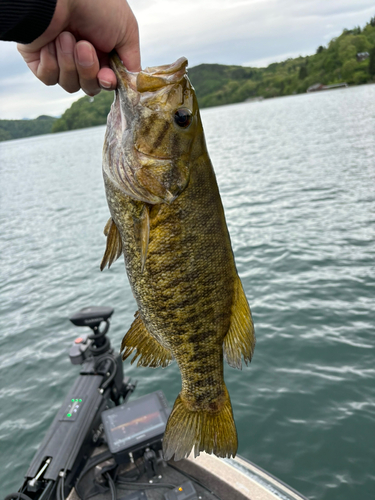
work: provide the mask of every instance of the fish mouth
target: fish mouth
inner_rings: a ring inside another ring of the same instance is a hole
[[[180,58],[172,64],[152,67],[148,67],[138,72],[131,72],[127,70],[117,53],[113,51],[110,57],[110,66],[117,78],[120,88],[127,91],[131,90],[140,93],[156,91],[168,85],[176,84],[183,80],[186,74],[186,69],[188,62],[184,56]]]
[[[116,91],[117,92],[120,90],[119,87],[125,90],[132,89],[133,91],[137,91],[136,82],[138,72],[131,72],[127,70],[117,53],[113,51],[110,56],[110,67],[114,72],[116,76],[118,84]]]
[[[186,74],[186,69],[188,62],[186,58],[182,57],[172,64],[145,68],[139,72],[131,72],[127,70],[117,53],[113,51],[110,57],[110,65],[116,76],[118,83],[117,89],[115,90],[116,96],[114,106],[118,106],[121,118],[121,126],[122,132],[129,128],[133,115],[135,106],[139,103],[142,93],[154,92],[161,89],[166,86],[172,85],[182,81]],[[145,158],[159,160],[171,161],[172,157],[168,156],[152,155],[141,150],[135,144],[134,149],[138,154]]]
[[[134,148],[137,153],[141,158],[143,157],[146,159],[156,160],[165,161],[172,161],[172,157],[157,156],[153,155],[143,152],[139,149],[136,147],[134,147]]]

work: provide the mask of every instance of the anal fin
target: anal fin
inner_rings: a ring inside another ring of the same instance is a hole
[[[137,366],[153,367],[154,368],[160,366],[165,367],[169,365],[173,358],[171,351],[160,344],[147,330],[140,316],[139,312],[137,312],[134,320],[129,330],[124,337],[122,342],[121,349],[124,361],[128,357],[135,351],[137,351],[131,361],[132,365],[139,356]]]
[[[234,298],[232,309],[231,323],[229,330],[224,339],[224,352],[225,358],[229,365],[235,368],[242,369],[242,355],[246,365],[251,361],[255,346],[255,338],[253,322],[249,305],[240,280],[238,275],[235,283]]]
[[[110,218],[107,223],[104,229],[104,233],[107,238],[106,247],[104,255],[101,262],[100,268],[101,272],[106,266],[108,264],[109,269],[112,263],[118,259],[122,253],[122,242],[120,234],[112,218]]]

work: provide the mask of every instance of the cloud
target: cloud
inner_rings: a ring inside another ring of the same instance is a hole
[[[319,45],[325,45],[331,38],[340,34],[343,28],[351,28],[358,25],[363,26],[375,13],[373,0],[207,0],[190,0],[186,2],[171,0],[128,0],[138,20],[140,29],[143,66],[151,66],[173,62],[183,55],[188,58],[190,67],[203,63],[241,64],[258,66],[300,55],[313,54]],[[81,94],[68,95],[58,87],[46,87],[35,79],[27,69],[14,44],[0,42],[0,118],[33,117],[43,113],[59,115]]]
[[[4,42],[0,42],[0,119],[13,119],[34,118],[42,114],[46,114],[54,116],[59,116],[76,100],[81,96],[85,95],[82,91],[72,95],[67,93],[58,86],[47,87],[38,80],[30,71],[17,50],[15,43]]]
[[[22,82],[5,88],[5,92],[0,94],[0,99],[1,119],[13,119],[34,118],[43,114],[54,116],[60,116],[72,103],[85,94],[82,92],[72,95],[68,94],[59,87],[54,87],[46,88],[32,82],[29,86],[25,82],[26,78]]]
[[[143,51],[143,60],[152,64],[159,64],[170,62],[183,54],[188,58],[191,66],[205,62],[214,62],[228,64],[241,64],[245,61],[250,62],[273,57],[277,59],[284,53],[313,53],[318,46],[325,43],[327,31],[336,36],[347,26],[363,25],[374,13],[373,0],[341,0],[320,1],[272,0],[233,1],[221,0],[201,2],[196,0],[185,2],[175,2],[175,0],[156,0],[139,13]],[[331,24],[329,30],[324,26]]]

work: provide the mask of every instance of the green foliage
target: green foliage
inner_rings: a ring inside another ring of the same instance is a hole
[[[70,108],[66,110],[62,116],[55,122],[52,128],[52,132],[59,132],[83,128],[105,124],[113,99],[113,92],[103,91],[95,97],[90,97],[86,96],[73,103]]]
[[[369,74],[373,76],[375,76],[375,46],[370,50],[369,65]]]
[[[189,76],[195,88],[199,103],[201,108],[245,101],[246,99],[260,96],[267,98],[306,92],[308,87],[319,82],[326,85],[338,83],[345,81],[349,84],[361,84],[372,80],[375,70],[375,54],[361,63],[357,61],[357,53],[367,51],[372,54],[375,49],[375,23],[374,18],[362,29],[358,27],[351,30],[344,30],[340,36],[331,40],[327,47],[319,46],[315,54],[307,57],[301,57],[271,64],[266,68],[256,68],[215,64],[202,64],[188,70]],[[107,92],[102,92],[91,102],[87,96],[74,103],[54,125],[53,131],[59,131],[104,124],[112,101],[112,95]]]
[[[308,87],[319,82],[325,85],[347,82],[349,84],[361,84],[371,81],[375,72],[375,43],[375,23],[374,18],[363,29],[357,27],[351,30],[344,30],[340,36],[331,40],[327,47],[319,46],[315,54],[304,58],[289,59],[280,63],[272,63],[266,68],[250,68],[238,66],[227,66],[215,64],[205,64],[189,69],[189,76],[196,90],[200,107],[205,107],[240,102],[252,97],[261,96],[266,98],[306,92]],[[370,52],[370,58],[361,62],[357,62],[357,52]]]
[[[306,65],[302,66],[301,65],[299,72],[299,78],[300,80],[304,80],[308,75],[308,73]]]
[[[189,76],[196,90],[199,103],[201,108],[245,101],[246,99],[260,96],[268,98],[306,92],[309,86],[319,83],[326,85],[344,82],[356,85],[375,81],[375,16],[363,28],[357,27],[351,30],[345,29],[340,36],[331,40],[327,47],[319,46],[314,55],[289,59],[279,63],[273,63],[265,68],[256,68],[215,64],[203,64],[189,69]],[[96,98],[84,97],[72,104],[59,119],[42,116],[35,120],[0,120],[0,141],[52,132],[58,132],[105,124],[113,98],[113,93],[102,91]],[[370,57],[359,62],[356,55],[360,52],[369,52]]]
[[[358,51],[354,42],[355,37],[352,35],[348,35],[343,37],[339,37],[338,42],[338,53],[339,59],[342,64],[351,59],[355,59],[356,55]]]
[[[2,141],[26,137],[51,133],[53,123],[58,119],[50,116],[42,115],[37,118],[32,120],[0,120],[0,141]]]
[[[356,85],[358,85],[363,84],[368,82],[368,72],[362,71],[356,71],[353,76],[352,78],[352,82]]]
[[[347,81],[347,83],[353,83],[354,72],[358,64],[355,59],[350,59],[345,62],[342,67],[341,72],[343,79]]]

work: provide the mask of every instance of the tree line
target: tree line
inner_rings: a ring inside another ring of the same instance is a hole
[[[328,85],[346,82],[349,86],[375,82],[375,16],[363,28],[359,27],[350,30],[344,29],[340,36],[332,39],[327,46],[319,46],[315,54],[303,57],[291,58],[279,63],[273,63],[265,68],[259,68],[214,64],[203,64],[189,69],[188,74],[195,88],[200,108],[241,102],[253,98],[261,97],[266,98],[304,93],[311,86],[317,83]],[[86,96],[76,101],[64,113],[61,118],[41,117],[35,120],[0,120],[0,140],[51,132],[59,132],[105,124],[113,98],[113,92],[102,92],[94,98]],[[35,133],[30,132],[34,128]]]

